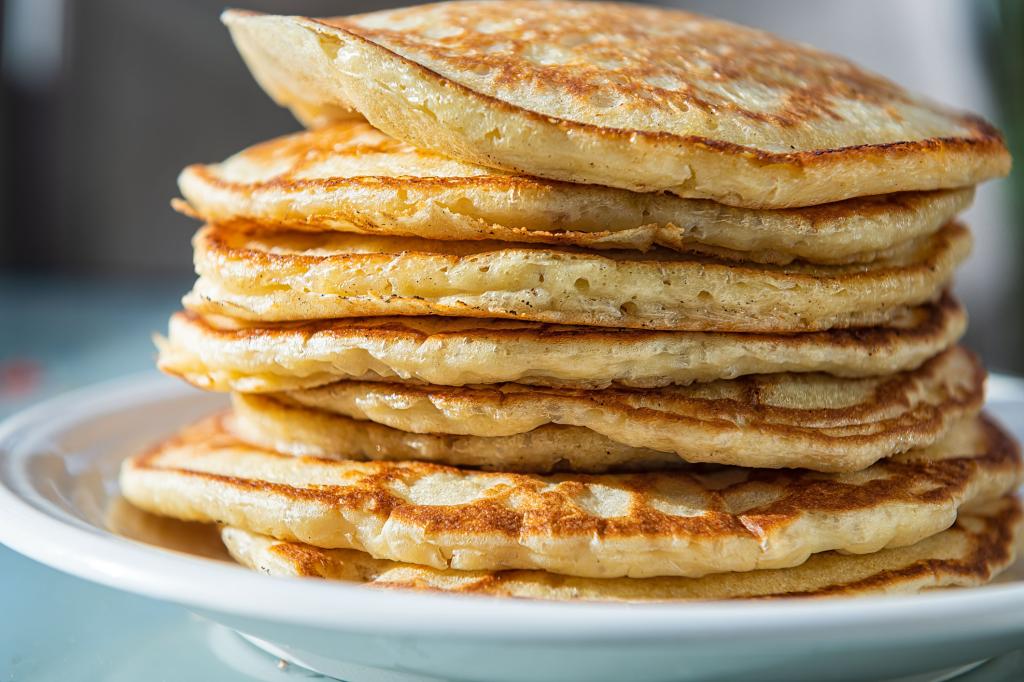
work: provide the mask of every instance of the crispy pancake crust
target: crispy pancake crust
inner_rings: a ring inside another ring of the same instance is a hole
[[[523,455],[516,446],[532,451],[535,445],[526,435],[553,425],[577,427],[598,433],[613,443],[638,448],[647,462],[651,451],[671,452],[688,462],[771,468],[800,467],[822,471],[858,471],[885,457],[940,440],[956,422],[976,415],[984,400],[984,370],[976,358],[963,348],[952,348],[915,370],[894,376],[865,379],[841,379],[817,374],[767,375],[681,387],[589,391],[535,388],[514,384],[457,388],[372,382],[339,382],[318,388],[261,396],[235,395],[236,414],[245,440],[287,452],[359,459],[347,440],[360,423],[373,422],[397,429],[385,442],[416,442],[414,433],[465,436],[457,445],[477,454],[477,462],[434,459],[446,464],[490,464],[491,468],[515,472],[527,457],[543,473],[565,461],[562,452],[577,450],[573,463],[586,462],[592,452],[597,464],[583,467],[589,472],[631,463],[613,459],[608,441],[589,451],[582,449],[575,432],[559,434],[567,440],[561,449]],[[558,434],[544,432],[537,439],[557,439]],[[627,458],[634,453],[624,449],[614,454]]]
[[[191,312],[176,313],[170,320],[169,339],[158,339],[160,368],[205,389],[262,392],[314,387],[342,379],[383,379],[442,385],[505,383],[599,389],[610,385],[649,387],[733,378],[756,373],[823,372],[846,377],[879,376],[912,369],[956,342],[967,327],[964,310],[949,294],[937,303],[914,308],[884,326],[789,335],[641,331],[570,327],[515,321],[429,317],[380,317],[252,326],[225,319],[205,319]]]
[[[361,121],[351,121],[272,140],[252,147],[219,164],[188,166],[179,177],[179,186],[188,203],[174,202],[179,210],[211,223],[256,223],[267,228],[318,231],[327,230],[448,240],[492,240],[568,245],[600,249],[648,249],[655,246],[746,261],[785,264],[797,259],[820,263],[868,262],[897,249],[911,249],[912,241],[933,233],[971,203],[973,189],[891,194],[792,210],[753,210],[728,207],[711,201],[549,181],[528,176],[508,174],[452,160],[392,139]]]
[[[540,571],[469,571],[445,570],[376,559],[355,550],[327,550],[300,543],[279,541],[237,528],[223,527],[221,538],[237,562],[268,575],[323,578],[380,588],[550,600],[628,601],[760,599],[912,594],[936,588],[973,586],[987,583],[1013,562],[1021,529],[1021,503],[1011,496],[959,515],[954,527],[907,547],[886,549],[873,554],[853,555],[830,552],[814,555],[799,567],[738,573],[724,573],[695,578],[672,577],[599,579],[564,576]]]
[[[377,315],[432,315],[507,318],[563,324],[690,331],[798,332],[882,324],[909,307],[936,299],[970,249],[971,237],[964,226],[952,222],[910,253],[861,265],[827,266],[796,263],[786,266],[743,264],[661,250],[640,254],[629,251],[590,252],[567,247],[515,245],[501,242],[455,242],[337,233],[270,232],[210,226],[200,229],[194,240],[196,269],[200,276],[184,306],[198,313],[229,315],[249,320],[279,321]]]
[[[122,494],[142,510],[186,520],[215,521],[280,539],[329,548],[358,549],[378,558],[460,570],[538,569],[586,577],[702,576],[708,573],[796,566],[815,553],[836,550],[860,554],[913,544],[951,526],[961,505],[991,501],[1011,492],[1020,482],[1021,462],[1017,445],[993,423],[983,418],[962,425],[933,447],[903,453],[855,474],[828,474],[798,470],[721,469],[590,476],[580,474],[549,476],[478,472],[418,462],[342,462],[282,455],[243,445],[225,430],[222,418],[204,422],[154,449],[124,461],[120,479]]]
[[[506,1],[445,3],[324,20],[230,11],[222,15],[239,50],[261,87],[310,126],[362,114],[377,128],[417,146],[469,162],[552,179],[712,199],[729,205],[770,208],[815,205],[857,196],[967,186],[1009,172],[1010,158],[997,130],[976,116],[946,110],[838,57],[749,28],[673,10],[612,3]]]

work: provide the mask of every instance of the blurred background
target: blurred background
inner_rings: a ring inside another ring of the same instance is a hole
[[[295,121],[262,93],[249,76],[218,19],[223,2],[182,0],[171,3],[140,3],[133,0],[0,0],[0,409],[0,414],[56,390],[151,367],[153,356],[150,334],[160,330],[192,280],[189,237],[197,225],[169,209],[178,171],[188,163],[219,160],[249,144],[297,129]],[[1002,127],[1020,164],[1024,162],[1024,3],[1019,0],[773,0],[679,0],[670,4],[759,27],[845,55],[939,101],[979,112]],[[1021,172],[983,187],[968,218],[977,235],[975,253],[956,284],[973,317],[968,341],[994,369],[1024,372],[1021,348],[1024,277],[1021,266],[1024,212]],[[335,15],[411,3],[239,0],[239,5],[268,12]]]

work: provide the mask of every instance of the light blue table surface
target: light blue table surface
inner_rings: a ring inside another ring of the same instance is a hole
[[[99,586],[61,573],[23,557],[0,545],[0,681],[62,682],[95,681],[153,682],[262,680],[271,681],[319,678],[296,668],[279,669],[278,662],[234,635],[192,615],[182,608]],[[155,352],[150,338],[154,332],[161,332],[191,280],[166,281],[57,279],[0,276],[0,366],[31,368],[32,387],[0,393],[0,417],[52,395],[95,382],[152,369]]]
[[[284,666],[231,633],[188,613],[185,609],[92,584],[50,569],[0,546],[0,682],[12,680],[31,682],[158,682],[203,681],[230,682],[256,680],[271,682],[324,678],[293,667]],[[11,362],[41,368],[33,389],[10,395],[0,392],[0,417],[46,397],[87,384],[152,368],[154,352],[149,336],[164,329],[167,317],[191,282],[94,281],[0,277],[0,367]],[[966,682],[1004,682],[1024,679],[1024,652],[1018,652],[990,662],[957,679]]]

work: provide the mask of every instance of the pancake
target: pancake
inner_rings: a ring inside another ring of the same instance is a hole
[[[646,471],[685,467],[686,463],[675,454],[622,444],[586,428],[556,425],[542,426],[527,432],[505,436],[485,437],[406,432],[370,421],[355,419],[255,394],[232,394],[233,412],[225,421],[226,428],[241,440],[254,446],[295,456],[308,456],[331,460],[416,461],[476,468],[487,471],[534,473],[566,472],[591,473]]]
[[[347,438],[367,420],[397,430],[385,442],[400,440],[400,433],[466,436],[455,452],[476,453],[476,461],[433,459],[442,463],[480,466],[482,462],[502,471],[518,471],[524,456],[513,448],[533,449],[532,439],[506,440],[558,424],[595,432],[613,443],[639,448],[646,461],[649,450],[673,453],[687,462],[770,468],[800,467],[821,471],[860,471],[882,458],[940,440],[956,422],[976,415],[983,403],[985,371],[974,356],[959,346],[943,353],[916,370],[888,377],[845,379],[816,374],[776,374],[681,387],[587,391],[537,388],[513,384],[459,388],[348,381],[306,390],[260,396],[235,395],[236,414],[246,440],[294,454],[326,455],[336,459],[364,457],[367,449],[353,453]],[[577,451],[569,460],[571,470],[597,471],[629,463],[629,451],[619,452],[625,461],[612,460],[607,441],[587,452],[567,433],[570,442],[541,456],[530,452],[540,466],[530,470],[549,471],[565,461],[564,452]],[[384,451],[370,459],[399,459],[414,449],[406,445],[393,454]],[[559,434],[546,432],[537,438],[557,441]],[[511,455],[511,462],[490,455],[494,451]],[[586,463],[591,452],[598,458],[597,466]],[[358,441],[371,442],[368,433]]]
[[[269,575],[320,578],[380,588],[564,601],[640,601],[754,599],[789,597],[844,597],[878,595],[911,594],[938,588],[974,586],[987,583],[1013,563],[1021,527],[1021,504],[1012,496],[960,514],[952,528],[912,545],[865,555],[847,555],[831,552],[814,555],[798,567],[737,573],[712,574],[699,578],[678,577],[597,579],[564,576],[540,571],[468,571],[446,570],[376,559],[355,550],[327,550],[300,543],[279,541],[234,527],[222,528],[221,538],[236,562]]]
[[[733,378],[749,374],[787,372],[823,372],[846,377],[878,376],[912,369],[956,342],[967,325],[963,309],[948,294],[937,303],[914,308],[881,327],[787,335],[636,331],[570,327],[515,321],[429,317],[361,318],[254,326],[222,318],[205,318],[184,311],[171,316],[168,339],[158,339],[160,369],[208,390],[262,392],[314,387],[343,379],[383,379],[452,386],[512,382],[529,385],[601,388],[611,385],[649,387]]]
[[[985,418],[963,423],[937,445],[895,456],[857,473],[831,474],[804,471],[721,468],[594,476],[572,474],[549,476],[481,472],[418,462],[343,462],[283,455],[245,445],[225,430],[223,418],[213,418],[144,453],[125,460],[119,480],[124,497],[143,510],[184,520],[222,523],[284,540],[302,542],[329,549],[357,549],[377,558],[459,570],[536,569],[585,577],[701,576],[707,573],[788,567],[803,563],[811,554],[834,550],[860,554],[916,543],[951,526],[961,505],[992,501],[1012,491],[1020,481],[1021,463],[1017,444]]]
[[[518,245],[484,241],[454,242],[340,233],[271,232],[210,226],[200,229],[194,240],[196,269],[200,276],[184,304],[198,313],[229,315],[249,320],[278,321],[381,315],[429,315],[506,318],[562,324],[671,330],[750,332],[798,332],[886,323],[907,308],[936,299],[970,249],[971,237],[964,226],[952,222],[909,253],[865,264],[830,266],[796,263],[786,266],[742,264],[665,250],[593,252],[566,247]]]
[[[270,16],[230,10],[222,16],[251,72],[268,94],[310,126],[359,114],[387,134],[456,159],[551,179],[711,199],[730,205],[765,208],[816,205],[858,196],[968,186],[1008,172],[1011,160],[997,130],[978,117],[945,109],[841,58],[752,29],[679,11],[622,4],[506,0],[436,4],[332,19]]]
[[[736,209],[715,202],[541,180],[455,161],[395,140],[360,121],[349,121],[255,145],[219,164],[188,166],[178,179],[187,204],[175,203],[181,210],[210,223],[250,222],[274,229],[325,230],[449,240],[491,240],[544,243],[602,249],[648,249],[654,246],[757,262],[787,264],[796,258],[819,263],[867,262],[936,231],[971,203],[973,189],[893,194],[850,200],[824,206],[787,210]]]

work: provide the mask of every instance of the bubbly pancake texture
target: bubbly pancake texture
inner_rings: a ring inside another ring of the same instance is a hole
[[[291,230],[327,230],[448,240],[492,240],[559,244],[601,249],[648,249],[654,246],[750,261],[785,264],[797,259],[820,263],[867,262],[934,232],[970,204],[974,189],[906,193],[862,198],[823,206],[786,210],[736,209],[711,201],[542,180],[459,162],[393,139],[360,121],[349,121],[260,143],[219,164],[188,166],[178,180],[187,204],[175,204],[182,210],[211,223],[250,223]]]
[[[1021,504],[1011,496],[960,514],[954,527],[910,546],[888,549],[869,555],[847,555],[831,552],[814,555],[799,567],[708,575],[700,578],[663,577],[647,578],[580,578],[539,571],[456,571],[380,560],[354,550],[327,550],[300,543],[279,541],[238,528],[224,527],[220,537],[238,563],[270,575],[320,578],[381,588],[565,601],[642,601],[753,599],[792,597],[845,597],[890,594],[911,594],[938,588],[983,585],[1013,563],[1021,527]]]
[[[257,326],[221,318],[204,318],[189,312],[176,313],[170,320],[168,339],[158,339],[160,368],[205,389],[262,392],[314,387],[342,379],[383,379],[440,385],[513,383],[598,389],[611,385],[649,387],[732,378],[749,374],[787,372],[823,372],[846,377],[877,376],[912,369],[956,342],[964,331],[967,319],[961,306],[947,294],[939,302],[910,309],[881,327],[787,335],[638,331],[558,326],[520,321],[430,317],[359,318]]]
[[[244,445],[224,429],[223,418],[213,418],[144,454],[124,460],[120,479],[122,494],[142,510],[186,520],[214,521],[281,539],[323,547],[362,550],[377,558],[462,570],[537,569],[585,577],[701,576],[707,573],[796,566],[815,553],[836,550],[860,554],[913,544],[951,526],[961,505],[992,501],[1012,491],[1020,481],[1021,465],[1018,447],[997,426],[983,418],[963,423],[936,446],[903,453],[855,474],[827,474],[807,471],[724,468],[592,476],[579,474],[547,476],[472,471],[418,462],[355,462],[291,457]]]
[[[374,126],[395,137],[460,160],[552,179],[711,199],[730,205],[771,208],[816,205],[856,196],[967,186],[1009,172],[1010,158],[997,130],[976,116],[944,109],[844,59],[746,27],[674,10],[613,3],[505,1],[444,3],[331,19],[270,16],[232,10],[222,15],[238,48],[258,82],[280,104],[311,126],[361,113]]]
[[[371,421],[404,432],[476,437],[477,451],[485,458],[495,437],[515,437],[554,424],[590,430],[620,445],[672,453],[689,462],[769,468],[800,467],[822,471],[858,471],[885,457],[940,440],[957,421],[976,415],[984,400],[984,369],[973,355],[958,346],[933,359],[915,371],[881,378],[843,379],[817,374],[778,374],[660,389],[608,389],[593,391],[529,387],[515,384],[454,388],[353,381],[262,397],[235,396],[246,433],[264,434],[268,421],[275,438],[260,437],[256,443],[272,445],[289,433],[287,452],[301,450],[302,434],[288,430],[298,421],[305,421],[313,433],[326,429],[313,443],[333,442],[341,447],[330,452],[335,458],[348,456],[344,441],[331,433],[348,434],[353,430],[352,420]],[[514,472],[516,462],[492,461],[493,467]],[[602,463],[608,461],[607,444],[593,452]],[[581,450],[575,460],[585,461],[588,453]],[[559,461],[548,459],[548,471]],[[530,449],[530,440],[520,444]]]
[[[271,232],[206,225],[194,237],[195,263],[199,279],[184,301],[186,307],[199,313],[229,315],[248,320],[279,321],[379,315],[427,315],[511,318],[560,324],[690,331],[797,332],[885,323],[908,307],[936,299],[970,249],[971,237],[964,226],[952,222],[910,252],[866,264],[829,266],[795,263],[785,266],[743,264],[664,250],[592,252],[568,247],[518,245],[482,241],[456,242],[338,233]]]

